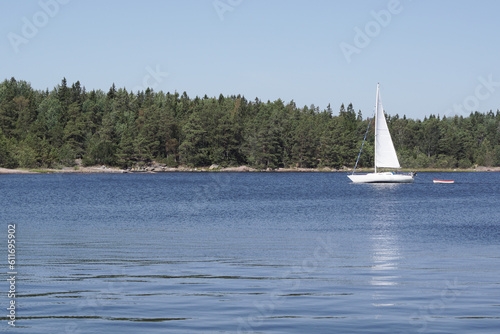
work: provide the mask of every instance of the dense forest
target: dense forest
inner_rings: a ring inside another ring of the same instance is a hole
[[[100,90],[87,91],[78,81],[69,86],[65,79],[51,91],[34,90],[29,82],[12,79],[0,83],[0,166],[10,168],[25,168],[74,166],[79,158],[84,166],[101,164],[125,168],[155,162],[172,167],[183,165],[194,167],[216,164],[222,167],[244,165],[262,169],[284,167],[353,167],[370,120],[362,117],[361,111],[356,112],[350,103],[346,108],[343,103],[337,113],[328,106],[324,111],[314,106],[298,108],[293,101],[285,103],[281,100],[263,102],[258,99],[250,101],[241,96],[198,97],[190,98],[187,94],[155,92],[150,89],[134,92],[112,86],[107,93]],[[500,111],[483,113],[475,111],[468,116],[442,117],[431,115],[421,120],[414,120],[396,115],[386,117],[402,166],[409,168],[468,168],[475,165],[500,166]],[[373,166],[373,151],[374,135],[371,127],[359,162],[360,166],[369,167]]]

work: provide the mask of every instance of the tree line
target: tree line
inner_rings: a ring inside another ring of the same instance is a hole
[[[251,102],[242,96],[196,97],[191,99],[187,94],[156,92],[148,88],[144,91],[134,92],[112,86],[107,93],[100,90],[87,91],[78,81],[69,86],[65,79],[50,91],[34,90],[28,82],[11,78],[0,83],[0,166],[10,168],[25,168],[74,166],[79,158],[84,165],[102,165],[128,167],[147,164],[153,161],[172,167],[182,165],[194,167],[217,165],[222,167],[244,165],[261,169],[285,167],[315,168],[320,167],[340,168],[344,166],[353,167],[370,120],[362,117],[361,111],[356,112],[351,104],[341,106],[337,113],[329,106],[324,111],[314,106],[298,107],[293,101],[286,103],[281,100],[262,102],[257,98]],[[388,123],[401,165],[408,168],[468,168],[475,165],[500,166],[500,110],[481,113],[476,111],[467,116],[439,117],[431,114],[423,120],[415,120],[397,115],[387,117]],[[373,167],[374,132],[371,126],[359,163],[363,167]]]

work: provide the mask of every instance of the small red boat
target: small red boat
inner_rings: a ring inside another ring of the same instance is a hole
[[[442,183],[449,184],[454,183],[454,180],[445,180],[437,179],[433,179],[433,183]]]

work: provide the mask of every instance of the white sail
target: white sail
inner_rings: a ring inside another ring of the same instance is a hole
[[[388,168],[400,168],[400,165],[397,156],[386,121],[380,97],[379,86],[377,85],[376,109],[375,122],[375,167]]]
[[[399,174],[392,172],[377,172],[377,167],[386,168],[400,168],[400,166],[392,140],[389,131],[385,117],[380,97],[379,85],[377,85],[376,107],[375,116],[375,172],[361,175],[354,174],[356,166],[355,167],[352,175],[348,175],[349,179],[354,183],[413,183],[415,174],[411,173],[407,175]]]

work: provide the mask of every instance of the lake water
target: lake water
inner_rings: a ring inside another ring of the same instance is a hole
[[[2,222],[1,243],[7,259],[7,224],[16,224],[16,329],[7,325],[8,285],[4,282],[1,297],[3,330],[19,333],[426,333],[498,333],[500,326],[500,173],[420,173],[413,184],[351,184],[344,173],[171,173],[167,174],[98,174],[0,175],[0,218]],[[456,184],[432,184],[432,178],[455,179]],[[3,279],[9,270],[3,260]]]

